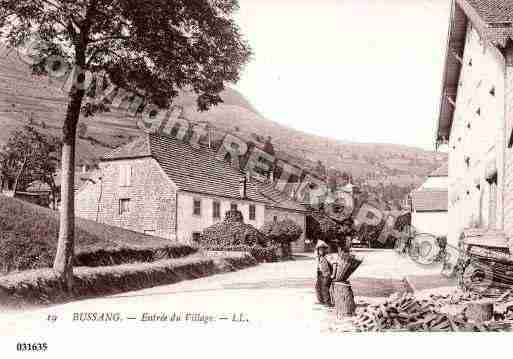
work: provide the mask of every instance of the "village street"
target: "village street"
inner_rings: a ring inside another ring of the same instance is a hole
[[[153,314],[170,313],[199,313],[203,315],[218,317],[228,316],[232,322],[233,313],[237,315],[237,319],[249,320],[245,325],[264,327],[268,325],[296,325],[309,329],[325,331],[333,324],[335,317],[334,311],[315,304],[314,275],[316,262],[313,254],[298,255],[295,261],[262,264],[245,270],[162,286],[102,298],[90,299],[22,313],[7,315],[3,318],[3,329],[19,331],[30,326],[34,330],[39,324],[44,328],[53,326],[46,320],[49,315],[57,315],[59,326],[95,326],[104,327],[106,323],[90,322],[73,322],[74,313],[95,312],[109,312],[120,313],[125,322],[131,318],[135,325],[154,325],[155,323],[141,321],[143,313]],[[373,302],[388,296],[395,291],[403,292],[412,289],[404,279],[406,275],[413,286],[420,285],[419,289],[441,287],[448,283],[439,277],[440,266],[428,267],[419,266],[406,257],[399,256],[393,250],[355,249],[354,253],[364,258],[364,262],[353,276],[352,283],[357,303],[362,301]]]

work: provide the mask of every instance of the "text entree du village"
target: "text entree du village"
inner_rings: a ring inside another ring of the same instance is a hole
[[[210,322],[219,321],[248,322],[248,320],[243,313],[234,313],[217,315],[195,312],[182,312],[160,313],[145,313],[135,316],[124,316],[118,312],[107,312],[103,313],[95,312],[75,312],[73,315],[73,322],[114,322],[129,321],[154,322],[189,322],[202,323],[206,324]]]

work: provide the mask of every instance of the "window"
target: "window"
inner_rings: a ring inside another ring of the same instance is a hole
[[[221,218],[220,207],[220,202],[216,201],[214,201],[213,204],[213,218],[215,219],[219,219]]]
[[[120,164],[119,179],[119,186],[122,187],[126,187],[131,185],[132,167],[131,165],[126,164],[122,164],[121,166]]]
[[[252,204],[249,207],[249,220],[256,220],[256,206]]]
[[[232,203],[230,207],[231,210],[234,211],[238,210],[238,205],[236,203]]]
[[[201,200],[199,199],[194,199],[193,202],[193,214],[197,216],[201,216]]]
[[[490,184],[489,191],[489,212],[488,210],[489,218],[489,228],[495,229],[496,227],[497,221],[496,223],[497,215],[497,182],[495,181]]]
[[[130,199],[120,199],[119,202],[119,214],[122,215],[126,213],[130,212]]]
[[[199,242],[201,237],[201,233],[199,232],[193,232],[192,234],[192,238],[194,242]]]

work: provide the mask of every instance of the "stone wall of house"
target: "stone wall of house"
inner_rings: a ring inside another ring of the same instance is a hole
[[[428,177],[426,181],[419,187],[422,189],[447,189],[449,181],[448,177],[443,177],[439,176],[441,177]]]
[[[437,236],[447,236],[448,232],[449,225],[448,220],[448,215],[447,211],[431,211],[427,212],[412,212],[412,224],[418,232],[423,233],[428,233]]]
[[[272,221],[276,218],[277,220],[290,219],[297,223],[303,229],[303,233],[299,240],[292,243],[292,252],[304,252],[307,248],[305,245],[306,222],[306,218],[305,214],[287,210],[267,207],[265,213],[265,221],[268,222]]]
[[[177,228],[178,238],[182,240],[193,240],[193,233],[200,233],[206,228],[224,219],[226,211],[229,211],[232,204],[236,204],[238,210],[243,213],[244,222],[253,226],[258,229],[264,224],[264,214],[265,208],[263,204],[249,201],[225,198],[198,194],[194,193],[180,192],[178,195],[177,220]],[[220,202],[220,218],[214,218],[213,207],[214,202]],[[194,214],[193,208],[195,199],[200,200],[200,215]],[[250,219],[249,212],[250,205],[255,205],[255,220]]]
[[[467,32],[463,61],[456,104],[449,143],[449,230],[448,237],[449,243],[456,244],[462,230],[472,224],[476,224],[482,227],[488,225],[487,220],[490,201],[484,203],[483,198],[489,198],[491,189],[485,178],[485,169],[492,162],[499,163],[501,159],[500,144],[500,129],[504,122],[504,73],[505,65],[503,56],[496,48],[482,40],[478,32],[469,24]],[[496,213],[501,214],[502,198],[502,192],[497,190],[496,204],[498,208]],[[503,174],[499,167],[499,182]]]
[[[94,183],[90,182],[83,186],[76,196],[76,216],[131,230],[174,240],[176,232],[176,189],[155,160],[151,158],[142,159],[119,160],[100,163],[100,171],[93,178]],[[127,167],[131,173],[128,186],[119,180],[122,166],[125,172]],[[128,201],[128,211],[121,213],[122,201]]]
[[[505,72],[505,82],[506,86],[504,98],[505,100],[505,143],[504,190],[504,229],[505,233],[508,238],[513,238],[513,148],[509,147],[509,143],[512,138],[513,128],[513,47],[510,45],[505,52],[506,63]]]

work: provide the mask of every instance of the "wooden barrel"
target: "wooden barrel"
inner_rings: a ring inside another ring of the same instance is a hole
[[[332,290],[334,304],[335,304],[337,319],[341,319],[352,316],[355,314],[356,305],[355,304],[354,296],[350,282],[334,282]]]

